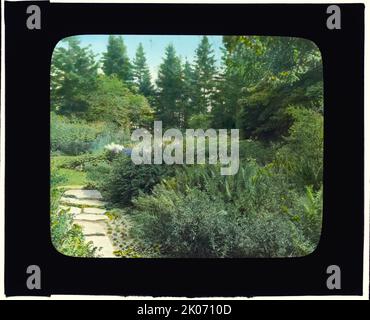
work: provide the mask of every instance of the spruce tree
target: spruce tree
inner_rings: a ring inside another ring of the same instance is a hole
[[[124,43],[122,36],[118,36],[110,35],[108,39],[107,51],[103,55],[102,62],[103,60],[103,70],[105,74],[109,76],[114,74],[120,79],[124,82],[128,83],[132,82],[133,75],[132,72],[132,66],[130,62],[129,58],[127,54],[127,49]]]
[[[194,92],[196,89],[196,85],[194,75],[194,71],[190,63],[186,60],[183,70],[183,94],[182,98],[183,120],[183,128],[187,127],[187,124],[192,114],[195,112],[194,107]]]
[[[203,36],[201,41],[196,51],[195,64],[194,68],[195,80],[197,84],[197,89],[194,93],[194,98],[195,108],[196,112],[201,113],[206,113],[212,109],[214,103],[215,81],[216,72],[215,59],[212,48],[207,36]]]
[[[165,56],[159,69],[157,83],[158,90],[156,107],[158,118],[164,122],[163,125],[167,127],[177,126],[181,126],[183,116],[182,113],[182,96],[183,88],[182,71],[181,60],[176,54],[175,47],[171,44],[165,48]]]
[[[136,51],[135,58],[133,62],[133,78],[135,83],[138,87],[140,93],[149,98],[153,95],[153,90],[154,90],[153,86],[151,82],[150,72],[147,63],[145,55],[144,49],[141,43],[140,43]]]
[[[97,72],[98,66],[95,60],[95,56],[89,47],[81,47],[80,42],[77,37],[70,37],[63,41],[67,45],[57,47],[53,53],[51,65],[51,110],[63,114],[76,114],[81,115],[88,110],[88,94],[96,88]]]

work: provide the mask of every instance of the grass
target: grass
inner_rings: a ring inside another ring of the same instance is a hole
[[[52,156],[51,157],[51,164],[59,168],[59,167],[65,163],[74,159],[78,158],[80,156],[76,156],[60,155],[54,155]]]
[[[60,173],[64,176],[66,177],[66,181],[62,184],[67,185],[84,185],[87,183],[86,178],[86,173],[84,172],[71,169],[59,169]]]
[[[60,168],[61,165],[67,161],[77,157],[78,156],[52,156],[51,159],[52,167],[58,168],[58,172],[66,178],[66,181],[62,183],[64,184],[62,185],[84,185],[87,183],[86,178],[86,173],[82,171],[71,169],[64,168]]]

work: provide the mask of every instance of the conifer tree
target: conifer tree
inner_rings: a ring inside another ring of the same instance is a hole
[[[98,67],[93,53],[89,47],[81,47],[78,37],[70,37],[63,41],[67,45],[58,47],[53,52],[51,67],[51,109],[58,113],[70,115],[71,114],[77,114],[81,115],[88,110],[88,101],[87,97],[90,92],[96,88],[97,71]]]
[[[158,90],[156,107],[158,118],[164,122],[163,125],[167,127],[174,126],[181,126],[182,112],[182,98],[183,90],[182,67],[180,58],[176,54],[175,47],[171,44],[165,48],[165,56],[162,63],[159,68],[157,83]]]
[[[196,51],[195,63],[194,68],[195,80],[197,84],[196,89],[194,93],[194,97],[195,109],[197,113],[206,113],[212,109],[214,103],[215,81],[216,72],[215,59],[212,48],[207,36],[203,36],[203,37]]]
[[[140,93],[149,98],[153,95],[153,90],[154,90],[153,86],[151,82],[150,72],[147,63],[145,54],[144,49],[141,43],[140,43],[136,51],[135,59],[133,61],[133,78],[135,83],[138,87]]]
[[[196,88],[195,78],[194,71],[190,63],[186,60],[183,70],[183,94],[182,98],[183,120],[183,127],[187,127],[188,122],[191,116],[195,111],[194,110],[194,92]]]
[[[107,51],[103,55],[102,62],[103,60],[103,70],[105,74],[109,76],[114,74],[125,83],[131,83],[133,77],[132,70],[132,66],[130,62],[129,58],[127,54],[127,49],[124,43],[122,36],[118,36],[110,35],[108,39]]]

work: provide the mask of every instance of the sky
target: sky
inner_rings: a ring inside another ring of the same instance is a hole
[[[171,35],[167,36],[159,35],[122,35],[126,46],[128,54],[131,60],[134,58],[137,47],[141,41],[146,55],[147,61],[153,81],[157,78],[158,69],[164,56],[165,48],[169,43],[173,44],[178,55],[181,56],[183,63],[186,58],[189,62],[193,61],[195,51],[200,41],[202,36],[187,36]],[[82,35],[78,36],[82,46],[86,46],[91,45],[91,49],[98,55],[99,59],[104,51],[105,53],[108,40],[108,35]],[[209,40],[213,48],[217,66],[220,65],[221,58],[222,36],[208,36]],[[57,46],[62,44],[60,41]]]

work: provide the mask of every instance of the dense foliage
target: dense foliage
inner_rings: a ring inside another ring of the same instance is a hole
[[[69,119],[65,117],[52,113],[51,116],[50,126],[51,148],[52,151],[58,151],[68,155],[78,155],[86,152],[91,148],[92,144],[95,140],[99,134],[99,130],[82,120],[74,119]]]
[[[153,112],[148,103],[147,99],[143,96],[131,91],[126,85],[115,76],[114,75],[109,77],[105,76],[99,76],[97,80],[97,89],[89,94],[89,111],[86,115],[86,119],[90,121],[104,121],[107,123],[112,123],[122,128],[141,127],[148,127],[153,121]]]
[[[119,155],[114,157],[111,162],[103,161],[88,167],[88,178],[97,183],[97,186],[105,198],[114,204],[122,206],[130,205],[132,198],[142,193],[149,193],[152,189],[160,180],[160,179],[171,173],[171,167],[164,165],[135,165],[129,156],[125,155]]]
[[[95,60],[95,56],[88,47],[84,48],[81,47],[77,38],[70,37],[63,40],[64,46],[59,46],[53,53],[51,65],[51,110],[62,114],[73,115],[83,115],[87,110],[88,106],[87,95],[96,88],[96,81],[98,66]]]
[[[155,187],[151,195],[142,195],[134,200],[136,224],[134,230],[136,237],[147,242],[160,245],[162,253],[167,256],[207,257],[276,256],[298,256],[310,253],[316,246],[320,232],[322,213],[322,191],[315,192],[309,187],[306,192],[301,194],[281,175],[268,168],[260,168],[254,161],[244,163],[235,177],[220,176],[214,167],[199,168],[195,167],[179,170],[174,178],[162,180],[161,184]]]
[[[167,45],[154,82],[152,78],[143,45],[137,46],[134,58],[130,60],[122,36],[109,36],[107,49],[99,62],[89,47],[82,48],[76,37],[71,37],[55,49],[52,60],[51,75],[51,119],[52,185],[66,183],[62,173],[83,174],[85,186],[99,189],[112,207],[119,207],[118,211],[111,217],[116,229],[111,231],[121,257],[280,257],[301,256],[311,253],[316,247],[320,239],[323,210],[323,82],[321,53],[313,42],[301,38],[254,36],[223,36],[222,59],[218,66],[209,37],[202,37],[191,61],[182,59],[173,44]],[[220,176],[220,165],[135,165],[130,158],[131,143],[129,135],[136,128],[151,129],[154,120],[162,120],[164,128],[239,129],[241,138],[239,145],[240,170],[233,176]],[[80,229],[72,226],[68,212],[56,211],[57,197],[53,191],[51,216],[53,242],[61,253],[89,257],[95,254],[94,248],[84,242]]]
[[[105,75],[109,76],[114,75],[124,82],[131,82],[133,78],[133,74],[132,65],[127,54],[127,49],[121,36],[110,35],[108,40],[107,51],[103,55],[103,60],[102,58],[103,66],[103,70]]]
[[[56,168],[52,169],[51,184],[50,216],[51,235],[51,239],[54,246],[59,252],[67,256],[82,257],[93,257],[98,255],[98,251],[96,247],[93,246],[91,242],[86,242],[83,234],[81,228],[73,223],[72,214],[68,211],[61,208],[59,206],[60,191],[56,187],[63,182],[63,176],[61,176]]]

